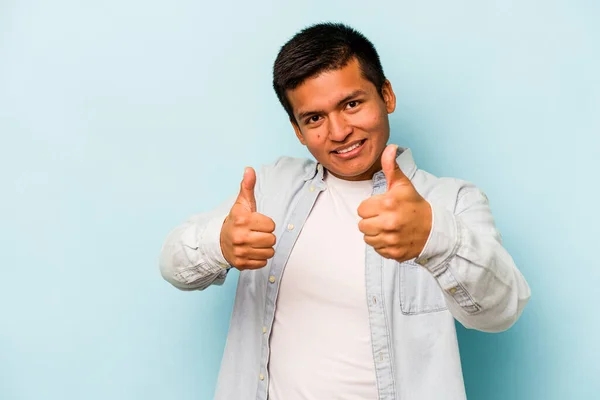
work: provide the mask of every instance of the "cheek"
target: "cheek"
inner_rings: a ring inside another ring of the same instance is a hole
[[[373,108],[367,109],[362,112],[357,114],[354,119],[353,125],[358,128],[370,132],[375,133],[379,130],[386,127],[386,118],[387,114],[382,114],[378,108],[374,107]]]
[[[322,152],[324,147],[322,138],[324,134],[320,133],[313,133],[313,135],[306,140],[306,145],[309,151],[313,154]]]
[[[322,147],[325,142],[327,138],[324,129],[317,128],[308,133],[305,137],[308,147],[316,149]]]

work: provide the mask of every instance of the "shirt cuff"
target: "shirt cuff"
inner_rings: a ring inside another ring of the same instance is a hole
[[[220,234],[224,221],[227,216],[223,216],[214,218],[207,223],[201,238],[201,244],[202,252],[210,265],[219,267],[227,270],[232,268],[223,256],[220,244]]]
[[[456,218],[452,212],[443,207],[436,205],[430,204],[432,211],[432,225],[429,237],[423,249],[420,254],[415,260],[416,263],[428,269],[435,277],[442,273],[447,261],[456,254],[459,242],[458,237],[458,230]]]

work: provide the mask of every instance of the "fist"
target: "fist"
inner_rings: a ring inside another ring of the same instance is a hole
[[[238,196],[223,224],[220,236],[220,245],[223,254],[228,263],[239,270],[256,269],[266,266],[267,260],[273,257],[276,238],[274,234],[275,224],[272,219],[256,211],[256,202],[254,194],[254,189],[256,181],[256,175],[254,169],[246,167]]]
[[[358,209],[358,214],[361,219],[358,226],[360,231],[364,234],[364,241],[375,249],[381,256],[401,262],[415,258],[422,252],[431,231],[432,215],[430,204],[418,193],[410,181],[403,173],[397,164],[396,159],[397,145],[388,145],[384,151],[381,158],[382,169],[387,181],[387,191],[382,194],[373,196],[362,202]]]

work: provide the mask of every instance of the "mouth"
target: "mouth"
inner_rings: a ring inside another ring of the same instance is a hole
[[[347,144],[332,151],[331,153],[341,158],[345,159],[352,158],[358,155],[363,148],[366,141],[366,139],[361,139],[363,140],[354,141]]]

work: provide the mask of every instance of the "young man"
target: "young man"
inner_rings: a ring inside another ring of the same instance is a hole
[[[246,168],[238,195],[211,212],[195,215],[168,235],[159,261],[164,278],[181,290],[202,290],[213,284],[222,284],[231,268],[240,270],[237,292],[216,394],[217,400],[400,399],[465,399],[465,395],[455,329],[454,318],[467,327],[493,333],[508,329],[519,317],[530,296],[529,286],[502,245],[485,195],[473,185],[456,179],[435,177],[417,168],[409,150],[387,145],[390,131],[388,116],[395,109],[396,98],[373,45],[358,32],[342,24],[318,24],[300,32],[283,46],[274,64],[274,87],[300,142],[307,147],[317,161],[282,157],[256,174],[252,168]]]

